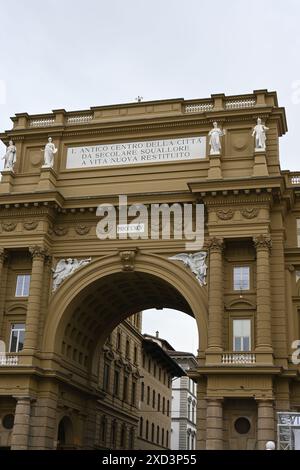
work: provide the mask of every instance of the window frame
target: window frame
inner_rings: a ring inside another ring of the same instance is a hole
[[[9,353],[17,353],[22,351],[24,347],[25,339],[26,326],[26,322],[11,322],[10,324],[10,328],[9,347]],[[13,352],[11,347],[12,345],[12,337],[13,331],[17,331],[18,332],[17,337],[16,350],[14,351]],[[20,349],[19,350],[20,336],[20,332],[23,331],[24,333],[23,343],[23,347]],[[24,328],[13,328],[13,325],[24,325]]]
[[[239,353],[250,353],[253,351],[254,347],[254,325],[253,316],[249,315],[237,315],[231,317],[230,338],[231,351],[234,352]],[[237,351],[239,350],[234,350],[234,321],[239,321],[241,320],[246,320],[250,321],[250,336],[249,347],[250,347],[249,351],[243,351],[245,350]]]
[[[17,298],[29,298],[31,279],[31,274],[27,272],[25,273],[18,273],[16,274],[15,285],[15,292],[14,297]],[[18,292],[18,288],[19,280],[20,278],[24,278],[22,285],[21,293],[19,295]],[[28,291],[28,293],[24,293],[25,283],[25,278],[29,278]]]
[[[235,264],[232,268],[232,291],[237,292],[247,292],[251,290],[252,286],[251,271],[252,273],[251,266],[248,264]],[[235,270],[237,269],[248,269],[248,288],[236,288],[235,285]]]

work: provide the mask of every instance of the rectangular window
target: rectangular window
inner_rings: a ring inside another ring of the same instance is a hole
[[[116,348],[119,352],[121,349],[121,333],[119,332],[118,331],[117,336]]]
[[[126,376],[124,376],[123,387],[123,401],[126,402],[128,401],[128,377]]]
[[[234,319],[233,322],[233,351],[251,351],[251,319]]]
[[[120,376],[119,371],[115,370],[114,375],[114,381],[113,392],[114,396],[118,396],[119,394],[119,378]]]
[[[109,382],[110,368],[109,364],[105,363],[104,362],[103,377],[103,388],[106,392],[108,390],[109,386]]]
[[[132,382],[131,397],[131,402],[132,406],[135,406],[136,404],[136,382],[134,381]]]
[[[11,332],[10,339],[9,352],[18,352],[22,350],[23,349],[25,333],[25,324],[23,323],[16,323],[11,325]]]
[[[22,275],[17,275],[15,297],[27,297],[29,296],[30,278],[31,277],[29,274],[26,274]]]
[[[141,400],[143,403],[144,399],[144,392],[145,388],[144,383],[143,381],[141,384]]]
[[[242,267],[234,267],[233,272],[233,282],[234,290],[249,290],[250,288],[250,267],[248,266],[244,266]]]

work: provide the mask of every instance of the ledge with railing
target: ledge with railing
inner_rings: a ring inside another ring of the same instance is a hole
[[[12,355],[0,354],[0,366],[17,366],[19,362],[19,358],[18,355]]]
[[[256,364],[256,355],[255,353],[241,352],[229,352],[231,353],[226,353],[222,354],[221,359],[221,363],[225,365],[247,365]]]
[[[47,114],[29,115],[25,113],[16,114],[12,119],[14,123],[14,129],[35,128],[46,128],[60,126],[75,126],[89,123],[103,119],[119,119],[125,116],[129,116],[128,111],[130,108],[130,117],[135,118],[143,113],[140,107],[144,107],[144,113],[150,116],[151,113],[157,114],[165,112],[179,114],[177,113],[187,114],[204,113],[224,111],[246,110],[253,108],[275,107],[278,106],[276,93],[265,90],[255,90],[253,93],[241,95],[227,96],[223,94],[212,94],[209,98],[189,100],[165,100],[123,104],[117,105],[94,107],[85,110],[77,111],[66,111],[62,109],[53,110],[53,112]]]

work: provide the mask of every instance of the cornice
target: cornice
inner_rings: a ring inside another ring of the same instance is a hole
[[[145,131],[150,131],[171,128],[188,128],[204,126],[211,126],[211,124],[216,118],[221,124],[225,123],[248,122],[250,126],[256,120],[258,116],[265,120],[273,117],[275,121],[274,108],[272,106],[261,108],[257,107],[232,110],[227,109],[219,110],[213,110],[209,112],[201,113],[201,118],[190,114],[172,114],[168,116],[151,116],[147,115],[139,118],[118,117],[107,121],[96,119],[90,122],[76,125],[76,130],[69,125],[62,124],[40,127],[28,127],[8,130],[0,134],[0,138],[5,141],[12,136],[16,140],[20,135],[22,140],[28,136],[41,138],[49,135],[70,137],[72,136],[85,135],[114,134],[127,132],[130,133]],[[283,132],[285,126],[281,125],[280,127]],[[278,114],[283,114],[280,110]]]

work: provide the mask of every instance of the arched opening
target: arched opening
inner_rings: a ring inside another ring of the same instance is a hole
[[[71,421],[69,417],[65,416],[60,421],[58,426],[57,437],[57,449],[63,450],[64,449],[70,449],[74,448],[73,433],[73,426]]]
[[[199,350],[205,351],[207,343],[207,296],[206,287],[202,288],[194,276],[185,268],[160,257],[147,255],[140,257],[133,271],[124,271],[120,269],[120,260],[113,257],[90,264],[65,281],[51,299],[50,310],[45,328],[46,334],[44,340],[45,350],[53,354],[65,372],[71,379],[68,385],[60,384],[61,403],[76,417],[76,441],[81,448],[105,448],[109,445],[114,448],[133,448],[141,433],[144,440],[166,449],[170,446],[171,393],[172,377],[180,376],[182,371],[162,345],[158,346],[155,338],[144,338],[139,323],[139,313],[149,309],[155,309],[158,315],[163,315],[163,308],[181,312],[196,320],[195,329],[198,330]],[[162,414],[165,424],[158,426],[155,422],[155,435],[151,442],[152,421],[140,419],[138,403],[143,393],[154,411]],[[148,385],[143,391],[143,371],[147,374],[151,374],[159,384],[157,391],[155,384],[150,385],[151,397],[148,397]],[[82,402],[79,394],[69,387],[78,385],[86,390],[88,401]],[[142,360],[143,350],[147,358],[147,368]],[[116,410],[122,401],[122,417]],[[125,332],[119,331],[119,326],[125,324]],[[70,396],[75,406],[70,405]],[[124,419],[124,410],[129,414]],[[61,438],[64,443],[63,434],[63,426]],[[86,410],[79,413],[86,405]]]
[[[121,322],[134,313],[152,308],[168,308],[183,312],[194,317],[197,323],[199,336],[199,351],[204,352],[207,346],[207,287],[201,287],[193,274],[180,264],[172,262],[156,255],[139,255],[134,271],[121,271],[119,257],[113,256],[98,260],[80,270],[64,282],[51,299],[49,313],[45,327],[44,350],[50,352],[54,352],[95,372],[92,362],[97,345],[102,345],[112,330]]]

